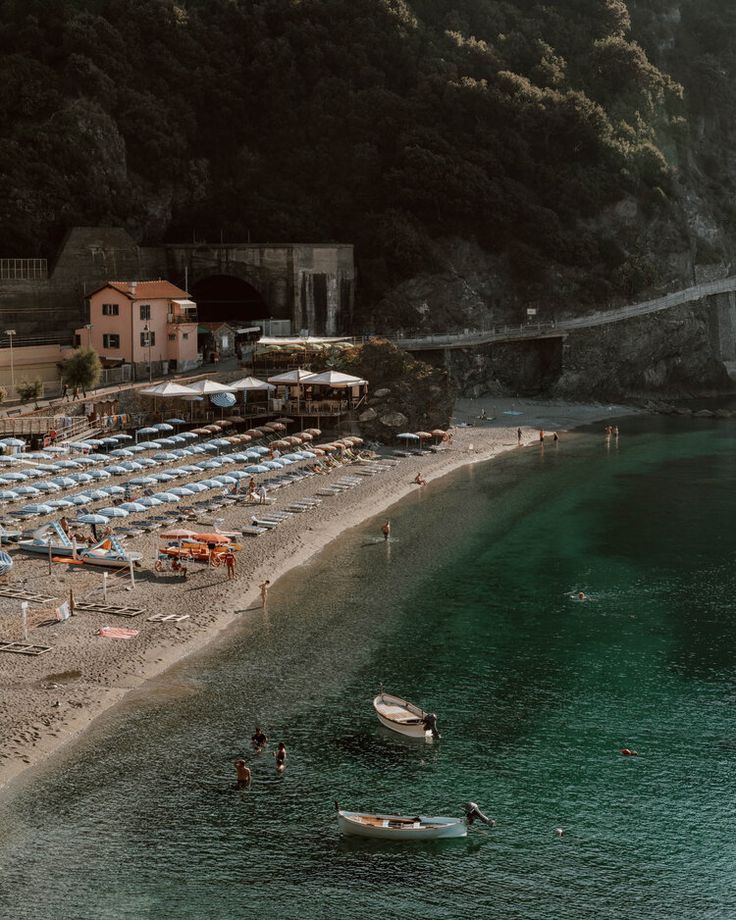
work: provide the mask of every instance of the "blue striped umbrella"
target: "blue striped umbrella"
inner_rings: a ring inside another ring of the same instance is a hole
[[[30,516],[52,514],[54,511],[53,507],[46,504],[29,504],[20,509],[20,513]]]
[[[157,506],[164,504],[160,499],[153,496],[145,496],[138,500],[137,504],[143,505],[145,508],[149,508]]]
[[[210,402],[214,405],[220,408],[230,408],[234,406],[236,402],[236,396],[232,393],[217,393],[210,395]]]
[[[121,517],[127,517],[129,513],[120,506],[111,506],[100,509],[98,513],[108,518]]]
[[[58,498],[46,502],[47,505],[55,509],[62,509],[72,507],[74,507],[74,503],[67,499],[62,498]]]
[[[13,559],[8,553],[4,551],[0,551],[0,576],[7,574],[13,566]]]
[[[261,464],[256,465],[252,465],[245,468],[245,472],[251,474],[256,474],[265,473],[269,472],[269,468]]]

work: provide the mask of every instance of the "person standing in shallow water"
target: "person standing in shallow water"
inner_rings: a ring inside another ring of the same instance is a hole
[[[390,521],[386,520],[382,526],[382,530],[384,541],[388,541],[391,533],[391,528]]]
[[[238,788],[246,788],[250,786],[252,778],[252,774],[244,759],[240,759],[235,762]]]
[[[520,427],[518,427],[517,430],[517,444],[521,446],[522,438],[522,431]]]
[[[268,592],[270,585],[270,580],[266,580],[259,586],[261,595],[262,606],[265,610],[267,603],[268,596]]]

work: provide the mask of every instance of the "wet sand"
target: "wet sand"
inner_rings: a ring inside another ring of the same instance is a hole
[[[428,482],[467,464],[485,461],[517,447],[516,427],[522,427],[522,446],[538,447],[538,429],[562,431],[601,419],[632,413],[623,406],[585,405],[491,398],[459,402],[452,445],[433,454],[402,459],[395,468],[362,479],[355,488],[323,499],[317,508],[292,517],[261,537],[242,537],[235,579],[228,582],[225,569],[190,564],[187,581],[169,572],[157,574],[151,567],[157,556],[158,538],[154,532],[126,541],[125,548],[143,553],[143,563],[132,589],[128,575],[108,576],[108,603],[145,608],[145,613],[132,619],[81,611],[65,622],[29,630],[29,642],[51,646],[51,651],[37,657],[0,654],[0,787],[76,738],[95,718],[134,689],[146,693],[145,682],[204,646],[232,623],[260,606],[259,584],[267,578],[273,583],[290,568],[304,563],[345,530],[381,513],[419,487],[412,482],[418,470]],[[45,607],[50,611],[74,590],[75,600],[101,600],[102,572],[56,564],[49,575],[47,559],[15,552],[11,587],[56,598]],[[315,495],[316,491],[354,471],[349,464],[324,476],[316,475],[274,492],[271,509],[280,510],[291,501]],[[258,509],[241,502],[179,526],[194,529],[212,528],[217,518],[221,529],[239,530]],[[20,640],[20,601],[0,597],[0,640]],[[139,635],[127,641],[100,637],[97,630],[106,625],[140,630]],[[148,617],[155,613],[189,615],[181,621],[149,622]],[[478,421],[482,409],[495,420]],[[40,618],[32,607],[32,620]]]

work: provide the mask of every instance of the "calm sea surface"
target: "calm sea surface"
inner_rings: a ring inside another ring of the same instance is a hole
[[[736,918],[734,823],[736,772],[736,580],[735,569],[736,426],[735,422],[626,420],[618,446],[596,431],[566,436],[557,448],[527,449],[497,463],[468,469],[416,493],[392,513],[394,541],[384,546],[376,519],[347,534],[312,564],[293,573],[274,589],[268,614],[255,613],[205,655],[178,668],[147,697],[132,699],[0,805],[0,916],[4,918],[357,918],[501,918],[575,920],[629,916],[667,920]],[[472,829],[467,839],[419,846],[338,838],[333,801],[354,809],[453,814],[470,798],[498,820],[496,829]],[[443,738],[432,744],[410,742],[378,726],[369,702],[380,683],[438,713]],[[257,720],[290,751],[286,775],[276,776],[271,752],[252,758],[245,745]],[[251,791],[234,791],[232,760],[245,752],[255,776]],[[620,756],[624,745],[640,751],[638,759]],[[579,589],[592,596],[586,604],[572,599]]]

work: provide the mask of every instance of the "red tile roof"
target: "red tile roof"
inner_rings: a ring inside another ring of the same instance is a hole
[[[133,300],[165,299],[190,299],[190,294],[168,281],[162,280],[155,281],[140,281],[136,282],[120,281],[111,281],[91,293],[94,294],[109,287],[118,291]]]

